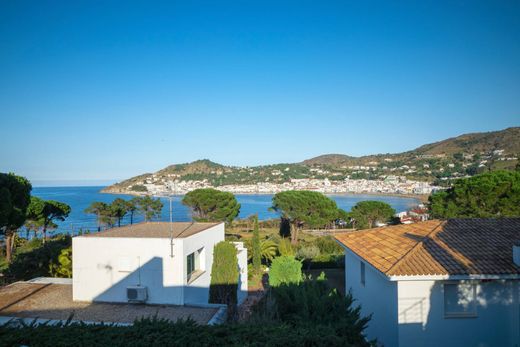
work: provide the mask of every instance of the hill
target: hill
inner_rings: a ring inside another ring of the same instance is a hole
[[[206,159],[188,163],[171,165],[154,173],[148,173],[131,178],[104,189],[105,192],[147,192],[146,184],[169,185],[184,181],[203,182],[212,186],[253,184],[264,182],[282,184],[293,179],[319,179],[342,180],[346,178],[357,179],[380,179],[390,176],[404,177],[414,180],[434,182],[439,185],[454,178],[476,174],[483,171],[499,169],[513,169],[518,161],[517,156],[520,152],[520,126],[499,131],[467,134],[422,146],[413,150],[401,153],[372,155],[357,157],[340,154],[328,154],[309,159],[300,163],[268,165],[252,167],[237,167],[221,165]]]

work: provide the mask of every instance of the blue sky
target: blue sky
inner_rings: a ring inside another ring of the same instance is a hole
[[[359,155],[402,151],[463,133],[496,130],[520,124],[520,1],[412,1],[408,2],[338,1],[206,1],[162,2],[97,1],[1,1],[0,12],[0,171],[13,171],[34,180],[114,180],[157,170],[167,165],[207,158],[229,165],[251,165],[299,161],[328,152]]]

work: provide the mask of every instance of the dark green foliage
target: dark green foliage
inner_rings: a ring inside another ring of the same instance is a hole
[[[302,280],[302,263],[294,258],[293,256],[281,256],[274,259],[271,265],[269,272],[269,284],[273,287],[279,286],[283,284],[299,284]]]
[[[209,297],[209,302],[214,303],[227,304],[230,311],[233,311],[237,303],[237,292],[239,276],[237,252],[236,248],[231,242],[222,241],[215,245],[213,253],[213,259]]]
[[[252,260],[253,268],[254,272],[259,273],[261,269],[261,260],[262,256],[261,252],[261,248],[259,232],[258,219],[258,215],[255,216],[254,225],[252,243]]]
[[[22,253],[18,253],[9,267],[6,272],[6,276],[12,281],[17,280],[28,280],[37,277],[51,277],[51,264],[55,264],[59,263],[59,258],[63,249],[71,248],[71,238],[68,236],[60,236],[50,240],[38,247],[37,245],[38,241],[32,241],[29,243],[37,248],[33,248],[27,247],[27,251]]]
[[[92,202],[89,207],[88,207],[83,211],[88,214],[92,214],[96,215],[98,226],[98,232],[103,224],[111,226],[113,223],[113,219],[110,214],[110,209],[109,205],[103,202]]]
[[[287,324],[297,329],[322,326],[331,329],[332,335],[343,337],[345,345],[368,346],[362,334],[367,326],[370,318],[361,317],[361,309],[353,305],[354,300],[350,292],[345,296],[340,295],[336,290],[329,288],[323,274],[317,279],[307,279],[299,284],[282,285],[271,288],[268,294],[259,303],[255,308],[253,319],[262,326],[262,322],[278,322],[282,324]]]
[[[251,323],[218,325],[214,326],[200,325],[191,320],[181,320],[175,323],[159,319],[154,318],[138,320],[131,326],[89,325],[78,323],[70,323],[64,326],[60,325],[41,325],[37,327],[29,325],[19,328],[0,326],[0,346],[18,346],[22,345],[58,347],[65,346],[110,346],[114,347],[141,346],[147,347],[156,346],[252,346],[258,347],[263,346],[367,346],[366,342],[357,343],[362,337],[353,336],[355,329],[340,329],[326,325],[318,325],[292,326],[288,324],[272,323],[259,324]]]
[[[505,217],[520,217],[520,172],[516,171],[496,171],[482,174],[469,178],[457,180],[447,191],[443,191],[432,194],[429,199],[429,205],[430,213],[433,218],[482,218]]]
[[[211,188],[205,189],[197,189],[190,192],[185,195],[182,201],[183,204],[190,207],[193,212],[193,219],[202,222],[215,222],[224,221],[230,224],[238,215],[241,207],[232,193],[219,191]]]
[[[52,277],[72,278],[72,247],[67,247],[69,248],[62,249],[57,259],[51,260],[49,267],[49,271]]]
[[[146,192],[148,191],[146,187],[147,186],[139,185],[134,185],[130,187],[130,190],[137,192]]]
[[[282,218],[290,220],[291,226],[291,239],[293,244],[297,243],[298,229],[304,225],[310,228],[320,228],[329,224],[338,218],[339,212],[335,201],[318,192],[306,191],[284,191],[276,194],[272,200],[272,209],[280,213]]]
[[[119,228],[121,225],[121,221],[124,216],[128,213],[128,201],[125,200],[120,198],[117,198],[111,203],[110,208],[110,214],[117,220],[118,226]]]
[[[30,183],[26,178],[10,173],[8,174],[0,173],[0,234],[5,235],[6,261],[10,262],[12,258],[13,245],[12,241],[15,231],[24,224],[26,217],[26,212],[30,202],[30,194],[32,187]]]
[[[149,196],[142,197],[137,197],[133,199],[138,211],[143,214],[145,221],[149,221],[155,218],[159,218],[163,207],[163,204],[159,198],[153,198]]]
[[[47,230],[56,228],[58,226],[53,222],[58,221],[64,221],[68,216],[71,210],[70,206],[62,202],[51,200],[44,200],[33,196],[27,211],[26,217],[30,222],[32,226],[39,226],[43,234],[44,243],[47,236]]]
[[[379,201],[361,201],[356,204],[352,209],[349,215],[353,220],[353,224],[355,228],[359,229],[370,228],[374,227],[377,222],[382,222],[382,223],[390,221],[393,216],[396,212],[389,204]]]
[[[329,236],[324,236],[316,239],[315,239],[314,243],[319,249],[322,254],[343,254],[344,251],[342,247],[337,243],[333,237]]]

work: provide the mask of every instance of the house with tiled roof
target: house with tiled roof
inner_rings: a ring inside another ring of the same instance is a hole
[[[345,272],[346,290],[351,292],[365,315],[373,315],[366,333],[369,339],[377,338],[385,347],[430,346],[520,346],[520,218],[504,218],[500,219],[472,219],[432,220],[406,225],[400,225],[336,234],[336,240],[345,249]]]

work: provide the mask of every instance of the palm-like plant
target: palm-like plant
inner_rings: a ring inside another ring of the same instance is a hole
[[[276,256],[278,252],[278,247],[277,243],[272,240],[269,239],[265,239],[260,241],[260,250],[261,258],[265,261],[272,261]],[[251,259],[253,255],[252,252],[248,252],[248,258]],[[249,245],[251,242],[249,239],[248,241]]]

